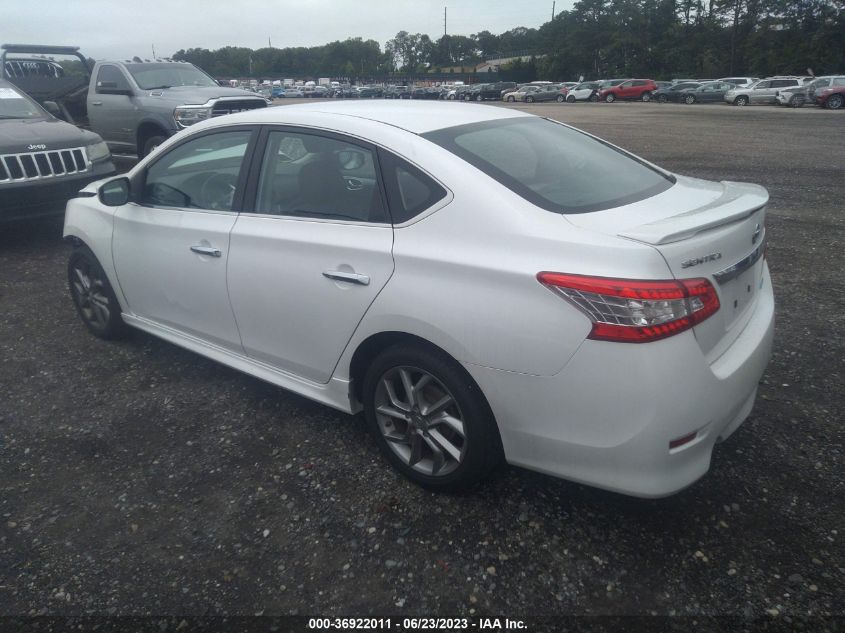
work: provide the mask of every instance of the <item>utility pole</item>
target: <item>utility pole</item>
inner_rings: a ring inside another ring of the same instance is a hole
[[[553,0],[552,13],[552,21],[554,20],[555,14],[555,3]]]
[[[155,51],[154,46],[154,44],[151,45],[152,51],[152,56],[154,62],[156,59]]]
[[[444,6],[444,36],[448,35],[447,34],[447,7]]]

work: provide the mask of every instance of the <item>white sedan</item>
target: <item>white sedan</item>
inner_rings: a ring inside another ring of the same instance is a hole
[[[202,122],[169,139],[126,175],[90,186],[67,205],[64,234],[75,244],[68,266],[70,292],[84,324],[94,335],[111,339],[128,325],[350,414],[362,410],[388,461],[413,481],[439,490],[470,486],[502,461],[635,496],[664,496],[690,485],[707,471],[714,445],[734,432],[751,411],[772,344],[774,302],[764,250],[766,191],[757,185],[704,181],[673,174],[574,128],[514,110],[473,105],[457,109],[443,103],[324,103],[251,111]]]

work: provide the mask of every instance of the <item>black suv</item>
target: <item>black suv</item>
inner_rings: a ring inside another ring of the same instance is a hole
[[[115,173],[109,150],[99,135],[78,128],[54,117],[10,82],[0,79],[0,222],[13,221],[63,213],[65,203],[90,182],[107,177]],[[58,110],[58,105],[47,101],[47,106]]]

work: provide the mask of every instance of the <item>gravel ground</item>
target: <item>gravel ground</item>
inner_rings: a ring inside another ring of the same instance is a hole
[[[744,108],[620,103],[517,106],[594,132],[674,171],[711,179],[749,180],[769,187],[770,261],[778,303],[775,351],[750,419],[714,453],[711,472],[688,490],[667,499],[646,502],[507,467],[475,492],[454,496],[430,494],[398,477],[381,457],[361,422],[140,333],[115,344],[87,335],[66,292],[65,265],[68,252],[56,224],[0,230],[0,614],[99,615],[190,614],[435,615],[630,614],[727,615],[784,619],[845,614],[843,407],[845,272],[839,249],[843,243],[842,205],[845,198],[845,114],[814,109]]]

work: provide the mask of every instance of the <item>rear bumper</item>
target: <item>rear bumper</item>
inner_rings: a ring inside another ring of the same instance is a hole
[[[547,378],[466,365],[489,400],[499,426],[506,456],[510,463],[571,480],[635,496],[660,498],[689,486],[708,471],[713,445],[732,434],[748,416],[754,404],[757,386],[771,355],[774,326],[774,303],[771,282],[767,267],[752,318],[730,348],[710,365],[706,361],[692,331],[654,343],[632,345],[587,340],[559,374]],[[670,451],[669,441],[694,433],[698,433],[693,441]]]
[[[0,184],[0,223],[5,222],[18,221],[62,214],[68,200],[76,196],[79,191],[90,183],[117,173],[111,160],[96,164],[90,171],[78,176],[63,177],[47,180],[35,180],[27,182]]]

